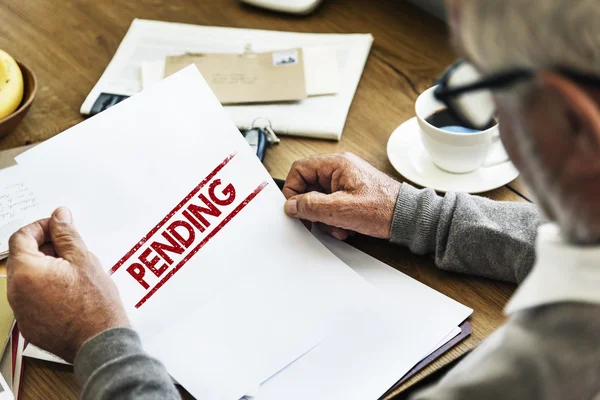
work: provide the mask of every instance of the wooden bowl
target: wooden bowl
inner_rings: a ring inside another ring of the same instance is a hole
[[[29,110],[31,106],[37,90],[37,81],[33,72],[26,66],[19,62],[17,62],[21,70],[23,76],[24,86],[23,98],[19,107],[10,115],[0,120],[0,138],[12,132],[25,116]]]

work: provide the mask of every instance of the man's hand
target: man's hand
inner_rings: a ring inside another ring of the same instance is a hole
[[[293,163],[282,191],[287,199],[285,210],[288,215],[300,219],[321,223],[321,229],[341,240],[345,240],[352,231],[379,238],[389,238],[394,209],[401,184],[378,170],[356,155],[345,153],[332,155],[315,156]]]
[[[38,221],[23,228],[12,236],[9,243],[8,276],[8,299],[13,309],[21,332],[28,341],[71,362],[84,342],[97,334],[114,327],[128,327],[129,323],[115,284],[102,268],[98,260],[86,247],[73,223],[70,211],[65,208],[58,208],[50,218]]]

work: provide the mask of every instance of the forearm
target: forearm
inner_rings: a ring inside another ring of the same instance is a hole
[[[402,184],[398,198],[391,230],[391,241],[408,247],[417,254],[434,253],[436,263],[440,268],[456,272],[474,274],[505,281],[520,282],[532,268],[535,257],[534,246],[537,229],[543,220],[535,206],[529,203],[499,202],[462,193],[447,193],[443,198],[430,189],[418,190],[407,184]]]
[[[132,329],[116,328],[104,332],[86,342],[79,351],[75,360],[75,374],[82,388],[81,399],[110,400],[157,399],[180,399],[178,392],[165,368],[161,363],[147,355],[143,350],[138,336]]]

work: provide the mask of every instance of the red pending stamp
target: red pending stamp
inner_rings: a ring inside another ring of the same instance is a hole
[[[241,201],[233,183],[223,182],[218,175],[237,154],[233,153],[227,157],[186,196],[157,224],[122,257],[108,272],[112,275],[121,268],[147,292],[135,305],[136,309],[140,307],[151,297],[170,279],[224,227],[237,215],[267,186],[268,182],[262,182]],[[231,211],[228,206],[238,203]],[[150,283],[158,278],[158,282],[151,285]]]

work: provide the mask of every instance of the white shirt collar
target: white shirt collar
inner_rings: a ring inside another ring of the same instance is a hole
[[[558,226],[551,224],[540,226],[536,246],[536,261],[532,270],[520,286],[505,308],[505,314],[511,314],[526,309],[538,306],[561,302],[580,302],[600,304],[600,246],[585,247],[581,246],[576,246],[566,243],[560,234]]]

